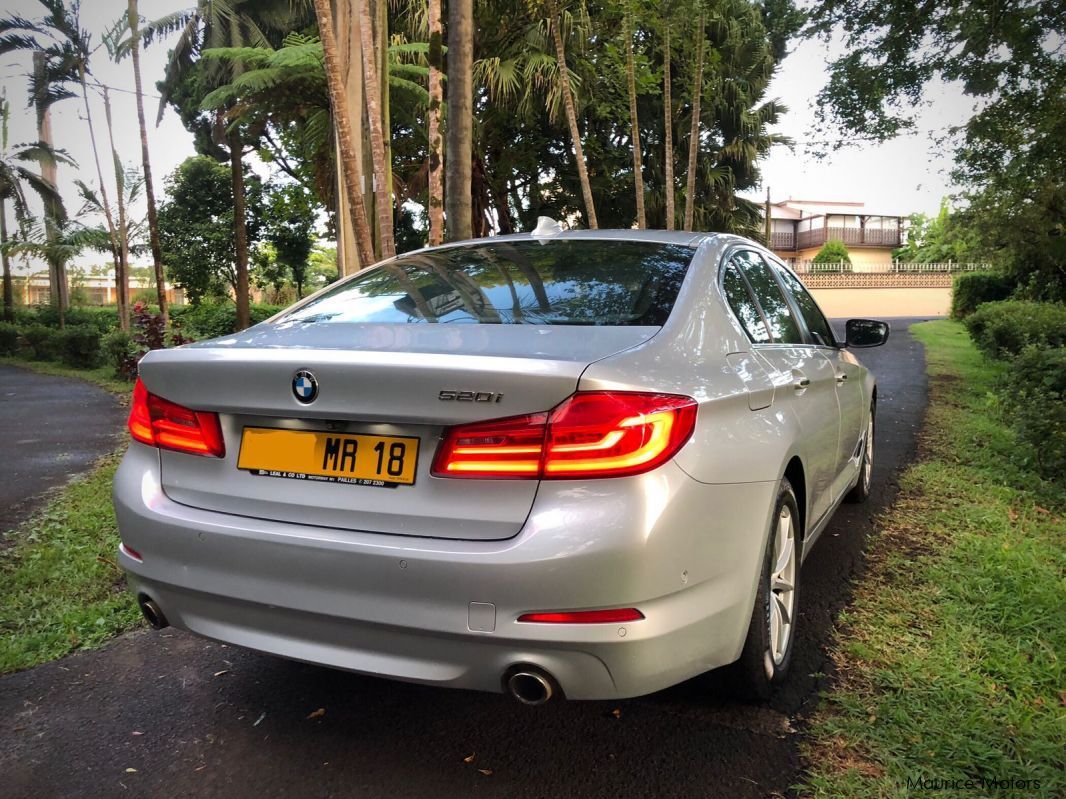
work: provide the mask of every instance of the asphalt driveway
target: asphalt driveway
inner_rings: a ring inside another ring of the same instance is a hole
[[[115,448],[126,412],[113,395],[84,381],[41,374],[13,366],[0,365],[0,523],[0,534],[13,528],[28,516],[47,492],[83,472],[98,458]]]
[[[645,698],[617,702],[551,703],[540,708],[521,707],[506,697],[401,684],[285,661],[204,641],[173,630],[130,634],[101,649],[0,679],[0,771],[5,795],[13,797],[278,797],[620,797],[703,796],[758,797],[786,795],[799,774],[798,729],[824,683],[833,620],[850,595],[849,582],[858,575],[871,518],[895,496],[897,470],[912,457],[927,397],[923,352],[898,319],[890,343],[861,356],[879,377],[878,460],[870,504],[842,508],[803,568],[804,598],[792,679],[767,707],[750,707],[731,702],[715,674]]]

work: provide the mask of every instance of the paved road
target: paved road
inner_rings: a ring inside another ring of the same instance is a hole
[[[125,411],[111,394],[80,380],[44,375],[16,367],[0,365],[0,514],[0,534],[11,529],[26,518],[48,490],[65,483],[72,477],[81,473],[95,460],[115,448]]]
[[[645,698],[617,702],[553,703],[534,709],[521,707],[505,697],[400,684],[280,660],[204,641],[176,631],[134,633],[98,650],[0,679],[0,767],[5,795],[12,797],[334,797],[627,797],[698,796],[761,797],[787,794],[801,767],[796,731],[823,684],[832,619],[849,597],[849,582],[857,573],[871,517],[895,495],[895,471],[912,456],[926,398],[923,350],[904,331],[904,322],[884,348],[867,352],[864,359],[879,375],[879,450],[871,504],[843,508],[804,567],[804,603],[792,679],[767,707],[753,708],[730,702],[715,674]]]

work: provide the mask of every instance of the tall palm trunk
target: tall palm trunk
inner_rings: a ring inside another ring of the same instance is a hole
[[[35,83],[42,91],[34,98],[38,132],[38,140],[50,148],[53,143],[50,119],[50,109],[45,100],[43,90],[46,85],[46,72],[45,53],[36,51],[33,55]],[[50,303],[58,309],[60,327],[65,326],[65,313],[68,306],[69,298],[67,287],[66,266],[64,260],[51,255],[47,258],[49,270]],[[57,222],[63,214],[62,206],[54,201],[47,201],[44,210],[46,236],[49,242],[53,242],[57,235]],[[41,178],[55,190],[57,184],[57,166],[52,160],[41,163]]]
[[[665,201],[666,229],[671,231],[675,229],[675,196],[674,173],[673,128],[672,88],[671,65],[671,34],[668,20],[664,32],[664,136]]]
[[[154,272],[156,282],[158,302],[165,325],[168,319],[168,308],[161,245],[158,227],[158,220],[143,103],[143,92],[140,66],[139,17],[137,0],[128,0],[128,21],[131,38],[131,51],[134,74],[137,114],[140,134],[142,163],[147,204],[147,217]]]
[[[557,5],[554,1],[549,3],[550,21],[556,52],[557,66],[571,138],[589,226],[592,230],[599,228],[577,121],[575,104],[567,69],[565,49],[562,33],[562,21]]]
[[[325,67],[341,168],[344,179],[345,192],[352,209],[353,228],[360,266],[368,266],[374,262],[372,237],[363,200],[361,167],[353,146],[351,115],[341,73],[336,37],[334,31],[330,0],[313,0],[319,27],[319,33],[323,48]]]
[[[446,237],[448,241],[461,241],[472,237],[472,193],[473,103],[473,0],[448,0],[448,53],[447,60],[448,74],[445,179]]]
[[[111,245],[114,265],[120,327],[124,330],[128,329],[128,315],[123,304],[123,284],[128,285],[128,279],[124,272],[121,256],[121,245],[103,175],[88,96],[85,64],[78,65],[80,82],[89,136],[99,183],[100,197]]]
[[[636,221],[638,230],[646,228],[644,189],[642,170],[642,156],[638,118],[633,45],[633,18],[631,6],[628,2],[624,13],[626,46],[626,64],[628,88],[632,146],[636,208]]]
[[[242,330],[250,326],[248,259],[248,246],[246,220],[246,209],[242,154],[244,150],[237,133],[231,133],[228,137],[234,208],[234,232],[236,271],[236,283],[235,287],[236,299],[237,330]]]
[[[443,97],[443,51],[441,13],[441,0],[428,0],[429,45],[428,60],[429,66],[428,87],[429,91],[428,124],[428,146],[429,152],[428,181],[429,246],[442,244],[444,237],[443,172],[441,126],[441,105]]]
[[[117,282],[117,305],[119,322],[121,330],[128,330],[130,325],[129,302],[129,231],[124,192],[125,176],[122,172],[122,165],[115,148],[111,108],[108,89],[104,86],[103,95],[105,117],[115,174],[117,217],[116,231],[119,245],[118,253],[122,280]]]
[[[14,322],[14,297],[12,276],[9,257],[5,247],[8,239],[6,220],[6,204],[4,199],[0,196],[0,260],[2,260],[3,280],[3,317],[6,322]]]
[[[693,231],[698,147],[700,124],[700,110],[703,76],[704,30],[704,14],[700,14],[697,33],[697,55],[695,75],[693,85],[693,105],[688,157],[686,198],[684,224],[684,230]]]
[[[381,87],[378,76],[373,37],[373,18],[370,13],[368,0],[358,0],[361,44],[365,86],[365,98],[369,129],[373,171],[373,189],[375,197],[375,209],[379,230],[380,254],[383,259],[395,256],[392,207],[389,191],[382,120]]]

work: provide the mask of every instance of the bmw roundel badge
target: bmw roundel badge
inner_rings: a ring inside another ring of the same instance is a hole
[[[318,383],[315,377],[310,371],[304,370],[300,370],[294,376],[292,382],[292,391],[297,400],[304,404],[308,404],[314,401],[317,397],[319,388]]]

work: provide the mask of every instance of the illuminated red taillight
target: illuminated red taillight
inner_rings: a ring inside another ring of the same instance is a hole
[[[635,622],[645,618],[641,612],[634,608],[560,612],[538,612],[523,614],[516,620],[520,622],[541,623],[585,624]]]
[[[223,457],[226,452],[218,414],[211,412],[194,411],[149,393],[139,378],[135,385],[128,424],[131,435],[136,440],[155,447],[206,456]]]
[[[616,477],[644,473],[671,459],[691,435],[695,424],[697,405],[692,398],[676,395],[630,392],[577,392],[550,412],[457,426],[448,430],[436,456],[432,473],[440,477],[511,478],[551,479]]]

